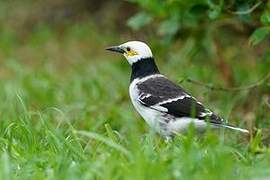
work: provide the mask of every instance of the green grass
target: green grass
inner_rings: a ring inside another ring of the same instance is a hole
[[[32,33],[25,36],[20,35],[10,29],[2,29],[3,33],[0,36],[0,46],[4,48],[1,54],[0,81],[0,179],[266,179],[270,178],[270,150],[262,143],[268,140],[263,138],[269,135],[264,132],[251,139],[241,134],[230,131],[220,132],[208,132],[203,136],[194,134],[192,128],[186,136],[179,136],[171,143],[167,144],[157,135],[149,130],[148,127],[135,111],[129,100],[128,93],[129,76],[130,70],[128,64],[122,58],[108,54],[103,49],[108,45],[123,42],[125,38],[115,38],[113,34],[102,34],[90,24],[80,24],[66,27],[63,33],[45,26],[38,28]],[[224,92],[214,91],[183,82],[184,86],[202,101],[234,124],[244,127],[256,126],[264,130],[269,124],[269,108],[264,103],[262,95],[268,93],[269,85],[264,87],[250,91],[232,92]],[[207,60],[202,56],[194,56],[192,50],[195,46],[191,41],[170,47],[163,47],[155,44],[155,39],[148,39],[153,45],[155,53],[162,71],[176,81],[188,77],[219,85],[226,86],[225,81],[221,80],[219,71],[214,62]],[[245,53],[246,61],[233,61],[240,55],[236,50],[240,43],[224,50],[224,56],[228,56],[232,65],[236,85],[243,85],[254,82],[269,71],[268,61],[254,63],[254,57],[249,56],[248,49]],[[159,49],[163,49],[162,53],[158,53]]]

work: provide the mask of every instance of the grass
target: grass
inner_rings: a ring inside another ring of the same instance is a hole
[[[119,38],[115,38],[115,34],[102,34],[89,23],[67,26],[63,32],[49,27],[41,26],[28,35],[23,36],[10,29],[1,29],[0,46],[4,48],[0,55],[2,60],[0,70],[0,120],[0,179],[231,179],[270,179],[270,151],[265,143],[268,134],[261,130],[253,139],[232,131],[218,132],[208,132],[204,135],[195,135],[193,129],[185,136],[179,136],[171,143],[167,144],[157,135],[149,130],[147,126],[134,110],[128,98],[129,68],[122,58],[106,54],[103,48],[114,43],[120,43]],[[181,84],[206,104],[233,123],[243,127],[256,126],[264,131],[269,124],[269,108],[263,102],[261,96],[270,91],[268,86],[249,91],[233,92],[224,92],[212,91],[185,82]],[[226,86],[225,81],[220,81],[220,74],[214,62],[206,60],[201,55],[195,56],[192,50],[195,46],[192,40],[179,46],[165,47],[155,44],[155,39],[148,39],[153,45],[155,53],[162,71],[176,81],[189,77],[218,85]],[[254,57],[249,56],[249,50],[240,55],[237,49],[241,42],[232,47],[225,48],[223,55],[231,59],[234,77],[237,85],[242,85],[254,82],[269,71],[269,61],[254,63]],[[248,57],[245,61],[234,61],[239,55]],[[165,49],[162,53],[158,53],[160,49]],[[122,43],[126,38],[120,37]]]

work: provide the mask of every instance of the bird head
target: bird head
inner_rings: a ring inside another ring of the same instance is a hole
[[[143,42],[137,41],[130,41],[128,42],[127,42],[117,46],[114,46],[106,48],[106,50],[107,50],[123,54],[129,63],[131,65],[136,62],[145,58],[150,58],[152,57],[152,53],[151,50],[148,45]]]

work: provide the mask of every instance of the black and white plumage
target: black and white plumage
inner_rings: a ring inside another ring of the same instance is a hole
[[[161,74],[160,73],[156,65],[150,49],[145,43],[137,41],[131,41],[118,46],[114,46],[106,49],[109,50],[121,53],[125,56],[132,68],[131,79],[129,90],[131,100],[135,108],[138,112],[145,120],[149,125],[152,128],[166,138],[169,138],[176,133],[185,132],[190,124],[193,123],[194,127],[199,130],[205,130],[208,124],[212,127],[223,127],[248,133],[248,130],[235,127],[227,124],[218,116],[208,109],[203,106],[203,104],[198,101],[179,86],[174,83]]]

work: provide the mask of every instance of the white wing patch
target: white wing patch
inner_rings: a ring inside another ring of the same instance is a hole
[[[188,98],[192,96],[186,94],[185,95],[170,99],[163,101],[158,103],[158,105],[160,105],[164,104],[169,103],[180,100],[181,99]]]
[[[151,108],[161,112],[168,112],[168,109],[160,105],[164,104],[169,103],[180,100],[181,99],[192,97],[190,95],[186,94],[185,95],[170,99],[163,101],[149,107]],[[151,94],[141,94],[138,98],[138,100],[141,104],[145,104],[142,100],[146,98],[151,97]]]
[[[199,115],[201,117],[210,116],[214,113],[212,112],[201,112]]]
[[[159,105],[152,105],[154,106],[149,106],[152,108],[159,111],[164,112],[168,112],[168,109]]]
[[[141,101],[142,100],[151,96],[151,94],[142,94],[138,97]]]

